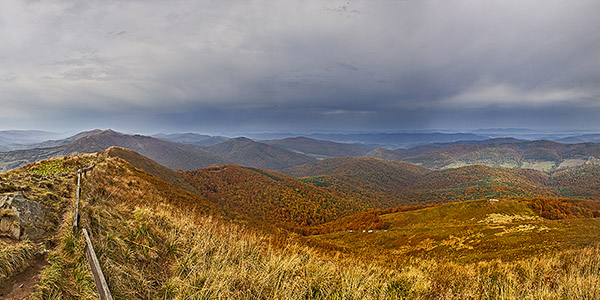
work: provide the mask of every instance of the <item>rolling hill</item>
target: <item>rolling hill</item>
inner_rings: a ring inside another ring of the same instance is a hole
[[[227,161],[217,156],[210,154],[203,148],[199,146],[175,143],[140,135],[128,135],[108,130],[103,131],[95,131],[82,133],[67,140],[59,146],[21,150],[0,153],[0,169],[5,170],[15,168],[28,163],[50,158],[55,157],[60,157],[78,153],[93,153],[101,151],[113,146],[117,146],[130,149],[150,158],[170,168],[187,170],[205,167],[213,164],[226,163]]]
[[[544,172],[533,170],[524,170],[505,168],[496,168],[480,165],[475,165],[443,170],[435,170],[421,176],[403,190],[399,196],[408,202],[404,203],[415,205],[456,201],[470,200],[482,198],[491,198],[511,196],[534,197],[553,197],[558,196],[557,189],[545,186],[550,177]]]
[[[346,194],[350,197],[368,198],[374,209],[382,209],[406,205],[419,205],[477,199],[483,197],[517,196],[536,197],[550,197],[559,195],[558,188],[547,186],[550,175],[540,171],[503,168],[496,168],[479,165],[441,170],[432,170],[411,164],[372,158],[353,157],[329,159],[313,164],[299,166],[288,169],[284,172],[302,181],[307,182],[328,190]]]
[[[600,144],[592,143],[565,144],[549,141],[517,141],[509,139],[494,139],[483,141],[469,141],[457,143],[428,145],[407,149],[388,150],[380,149],[370,152],[368,156],[390,159],[418,164],[432,169],[453,168],[468,165],[478,164],[491,166],[542,170],[547,171],[587,164],[599,164],[600,152]]]
[[[232,163],[272,170],[282,170],[290,167],[309,163],[316,162],[316,159],[302,154],[297,153],[272,145],[256,142],[247,138],[240,137],[228,140],[206,148],[206,151],[223,159]]]
[[[559,170],[552,172],[548,185],[556,188],[562,197],[590,199],[600,199],[600,166],[594,165],[587,165]]]
[[[187,182],[199,191],[198,192],[209,200],[223,207],[224,211],[237,216],[243,216],[260,221],[279,225],[291,229],[306,226],[312,226],[325,223],[340,217],[367,210],[369,206],[363,203],[342,197],[336,194],[296,180],[281,173],[260,169],[235,165],[226,165],[185,172],[184,177]]]
[[[277,146],[299,153],[319,159],[338,157],[355,156],[363,156],[373,149],[373,147],[360,144],[350,144],[319,140],[303,137],[295,137],[293,138],[287,138],[283,139],[262,141],[264,143]]]
[[[112,157],[122,159],[132,166],[169,183],[175,187],[195,194],[219,206],[223,213],[234,218],[240,218],[264,224],[273,224],[294,230],[305,227],[319,225],[341,217],[378,207],[354,197],[347,197],[343,194],[320,189],[312,185],[299,181],[281,173],[258,168],[235,165],[215,165],[208,168],[184,172],[171,170],[145,157],[130,150],[118,147],[112,147],[100,153],[101,157]]]
[[[180,143],[191,144],[201,146],[211,146],[218,143],[228,140],[228,138],[220,136],[212,136],[193,133],[177,133],[175,134],[157,134],[152,136],[152,137],[170,141]]]
[[[207,152],[203,147],[166,141],[146,136],[138,135],[129,135],[116,132],[111,130],[107,130],[99,133],[81,138],[64,147],[66,153],[94,153],[115,146],[126,148],[136,152],[172,169],[191,170],[206,167],[215,164],[227,163],[228,161]]]
[[[6,152],[0,152],[0,170],[9,170],[28,163],[54,157],[60,157],[78,153],[94,153],[115,146],[130,149],[147,157],[171,169],[191,170],[203,168],[215,164],[226,164],[231,163],[274,170],[280,170],[297,165],[315,162],[316,159],[275,146],[255,142],[249,139],[243,138],[231,139],[209,147],[173,142],[166,140],[140,135],[131,135],[119,133],[111,130],[93,130],[95,131],[84,132],[64,140],[50,141],[38,144],[39,148],[25,149]]]
[[[309,183],[335,193],[341,194],[348,198],[367,203],[371,209],[381,209],[390,208],[407,204],[406,200],[401,196],[401,192],[421,176],[429,172],[429,170],[415,165],[373,158],[357,157],[347,157],[345,158],[335,158],[323,160],[315,164],[304,165],[286,169],[285,173],[297,178],[301,181]]]

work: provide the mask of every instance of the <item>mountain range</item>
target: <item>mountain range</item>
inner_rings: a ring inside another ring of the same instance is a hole
[[[211,146],[218,143],[228,140],[228,138],[220,136],[215,136],[205,135],[194,133],[177,133],[173,134],[160,134],[152,135],[152,137],[170,141],[180,143],[191,144],[201,146]]]
[[[0,170],[8,170],[30,162],[48,158],[65,156],[76,153],[89,153],[101,151],[112,146],[128,148],[148,157],[172,169],[192,170],[206,167],[215,164],[236,164],[278,171],[305,164],[312,164],[324,159],[332,158],[364,156],[411,163],[431,169],[444,169],[472,165],[480,165],[549,171],[584,165],[600,164],[600,143],[583,143],[567,144],[544,140],[534,141],[526,141],[512,138],[499,138],[478,140],[452,140],[461,136],[441,136],[453,141],[442,143],[431,143],[410,148],[391,150],[384,148],[379,148],[361,143],[353,144],[299,137],[257,141],[242,137],[230,139],[191,133],[149,136],[124,134],[109,130],[92,130],[59,140],[52,140],[24,146],[19,150],[0,152]],[[380,136],[381,140],[398,139],[398,135]],[[423,139],[423,134],[413,134],[412,138]],[[328,138],[339,138],[342,136],[334,135]]]
[[[576,167],[549,173],[539,171],[481,166],[467,166],[443,170],[432,170],[411,164],[374,158],[350,157],[326,159],[316,163],[293,167],[285,170],[288,175],[264,169],[234,165],[215,165],[205,168],[187,171],[176,171],[165,167],[131,150],[119,147],[111,147],[99,153],[101,157],[116,158],[167,183],[172,187],[164,189],[181,189],[202,198],[216,206],[225,215],[234,218],[241,218],[265,224],[277,225],[287,229],[303,232],[348,216],[372,211],[397,212],[399,207],[417,207],[483,199],[585,199],[600,201],[597,182],[600,182],[600,166]]]
[[[11,150],[27,147],[30,145],[40,143],[44,141],[55,139],[62,137],[63,135],[61,134],[50,132],[35,130],[6,130],[4,131],[0,131],[0,150],[8,151]]]
[[[10,278],[30,263],[44,270],[39,276],[27,275],[23,280],[40,284],[36,291],[41,299],[59,296],[64,298],[93,297],[93,284],[83,247],[71,228],[77,169],[93,165],[94,169],[83,177],[79,211],[82,226],[87,229],[110,287],[116,298],[165,298],[206,296],[215,297],[229,293],[241,299],[262,295],[266,298],[290,283],[283,298],[300,293],[307,299],[327,299],[342,295],[356,295],[356,284],[372,287],[357,298],[365,298],[384,289],[376,298],[401,297],[407,293],[398,284],[422,275],[423,299],[438,298],[454,291],[465,276],[472,282],[483,276],[480,289],[489,288],[488,280],[502,280],[502,288],[532,274],[527,280],[535,283],[544,272],[552,272],[543,282],[564,271],[563,278],[572,278],[587,272],[600,255],[595,250],[600,230],[600,195],[597,191],[600,180],[600,166],[588,165],[545,171],[476,165],[436,170],[413,164],[369,157],[340,157],[320,160],[307,156],[313,162],[285,168],[283,173],[256,167],[225,163],[192,170],[174,170],[129,149],[112,146],[100,152],[48,159],[28,164],[0,175],[0,193],[19,192],[28,199],[43,202],[46,212],[43,223],[31,225],[45,233],[33,242],[25,240],[5,242],[6,238],[0,239],[0,249],[12,254],[0,256],[3,267],[1,275]],[[188,150],[210,156],[227,153],[233,158],[257,159],[239,149],[249,149],[257,153],[298,153],[276,146],[241,138],[232,139],[210,147],[175,143],[150,137],[126,135],[110,131],[99,131],[52,149],[65,152],[79,149],[86,152],[118,142],[159,156],[162,147],[172,154],[188,156]],[[1,218],[13,218],[19,215],[3,208]],[[41,249],[51,249],[49,256],[34,256]],[[416,286],[415,280],[401,286]],[[216,277],[218,282],[209,281],[208,277]]]
[[[407,162],[421,165],[425,167],[436,169],[450,168],[475,164],[513,168],[534,169],[547,171],[576,166],[600,163],[600,144],[592,143],[564,144],[546,140],[532,141],[524,141],[513,139],[490,139],[492,140],[455,142],[446,144],[433,144],[420,146],[408,149],[389,150],[380,148],[369,152],[367,156],[376,157]]]
[[[304,154],[299,151],[290,149],[288,140],[279,141],[275,140],[266,143],[256,142],[247,138],[241,138],[225,139],[221,137],[209,137],[192,134],[176,135],[162,135],[158,138],[140,135],[131,135],[119,133],[111,130],[95,130],[85,132],[60,140],[56,140],[30,145],[24,149],[4,152],[0,152],[0,170],[9,170],[33,162],[49,158],[66,156],[78,153],[95,153],[113,146],[128,148],[152,159],[167,167],[174,169],[191,170],[203,168],[215,164],[237,164],[274,170],[281,170],[298,165],[312,163],[317,161],[313,153]],[[322,145],[324,149],[317,154],[327,157],[335,157],[351,153],[360,154],[366,153],[368,149],[361,145],[350,145],[307,139],[297,146],[307,147],[318,148]],[[204,143],[213,145],[207,146],[196,145]],[[177,142],[173,140],[185,141],[190,143]]]

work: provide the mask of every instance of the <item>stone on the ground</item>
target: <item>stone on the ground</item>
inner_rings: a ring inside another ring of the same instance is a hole
[[[44,217],[45,215],[42,203],[38,201],[32,200],[25,198],[21,192],[5,195],[0,201],[0,234],[7,235],[17,240],[24,239],[36,239],[43,236],[45,232],[43,228]]]

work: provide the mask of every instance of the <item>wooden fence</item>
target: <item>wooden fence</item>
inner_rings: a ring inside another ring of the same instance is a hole
[[[96,255],[87,230],[83,227],[82,231],[85,241],[85,253],[92,272],[93,277],[96,285],[99,297],[102,300],[111,300],[113,299]],[[81,190],[82,173],[84,175],[95,167],[95,164],[83,169],[79,169],[77,175],[77,186],[75,208],[73,222],[73,235],[76,236],[78,231],[79,223],[79,205]]]

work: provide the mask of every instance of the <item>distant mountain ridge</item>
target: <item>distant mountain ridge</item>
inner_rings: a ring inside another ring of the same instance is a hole
[[[84,132],[61,141],[51,142],[59,145],[45,148],[39,148],[6,152],[0,153],[0,169],[6,170],[17,167],[24,164],[48,158],[66,156],[78,153],[93,153],[102,151],[113,146],[117,146],[127,148],[137,152],[172,169],[184,169],[184,170],[201,168],[217,163],[226,163],[227,161],[206,152],[203,147],[176,143],[139,135],[128,135],[109,130],[93,130],[95,131]]]
[[[370,152],[367,156],[396,160],[418,164],[429,168],[438,169],[480,164],[483,165],[516,168],[533,169],[548,171],[580,165],[600,163],[600,144],[594,143],[564,144],[546,140],[532,141],[523,141],[511,139],[491,139],[493,140],[457,142],[448,144],[432,144],[406,149],[389,150],[383,149],[377,149]]]
[[[123,134],[110,130],[91,130],[60,140],[50,140],[45,142],[23,146],[24,149],[12,151],[8,148],[0,148],[0,170],[8,170],[30,162],[52,157],[66,156],[74,153],[95,152],[114,146],[127,148],[135,151],[173,169],[189,170],[202,168],[215,164],[235,164],[279,171],[299,165],[315,163],[319,160],[338,157],[353,157],[364,156],[411,163],[433,169],[441,169],[472,165],[481,165],[549,171],[576,166],[600,164],[600,144],[592,143],[564,144],[547,140],[527,141],[510,138],[477,139],[481,136],[458,134],[417,133],[385,134],[323,135],[332,138],[369,138],[372,142],[382,143],[405,138],[404,143],[421,142],[425,139],[444,139],[449,141],[419,145],[411,148],[391,150],[362,143],[354,144],[315,139],[308,137],[294,137],[275,140],[257,141],[242,137],[230,139],[192,133],[155,135],[160,138],[139,135]],[[455,140],[462,137],[471,138],[464,140]]]
[[[559,196],[559,187],[547,187],[550,175],[541,171],[491,167],[479,165],[439,170],[433,170],[421,167],[417,165],[374,158],[353,157],[351,158],[335,158],[323,160],[315,164],[304,165],[286,169],[286,173],[302,181],[342,193],[347,193],[369,199],[379,208],[387,208],[408,205],[419,205],[476,199],[483,197],[522,196],[532,197],[543,196]]]
[[[44,131],[34,130],[5,130],[0,132],[0,149],[13,150],[26,148],[33,144],[36,144],[47,140],[59,138],[64,135],[62,134]]]
[[[211,146],[224,141],[228,140],[229,138],[221,136],[215,136],[205,135],[194,133],[176,133],[174,134],[161,134],[151,135],[153,137],[174,142],[197,145],[200,146]]]
[[[231,139],[206,148],[209,153],[221,157],[230,162],[246,166],[252,166],[272,170],[281,170],[298,165],[316,162],[315,158],[291,151],[277,146],[256,142],[247,138],[242,137]]]
[[[319,134],[321,133],[307,135],[307,137],[317,139],[345,143],[361,143],[369,145],[375,145],[380,147],[393,148],[408,148],[420,145],[432,143],[449,142],[464,140],[484,140],[489,138],[486,136],[469,133],[451,133],[427,132],[425,133],[370,133],[348,134]]]
[[[231,139],[208,147],[174,142],[142,135],[130,135],[116,132],[112,130],[94,130],[80,133],[62,140],[50,141],[38,144],[36,148],[4,152],[0,152],[0,170],[8,170],[32,162],[54,157],[60,157],[78,153],[95,153],[114,146],[130,149],[155,161],[171,169],[191,170],[204,168],[216,164],[237,164],[274,170],[280,170],[297,165],[315,162],[314,158],[272,145],[255,142],[245,138]]]
[[[264,143],[277,146],[319,159],[336,157],[355,156],[363,156],[373,149],[375,147],[361,144],[354,144],[331,142],[333,141],[318,140],[305,137],[294,137],[292,138],[288,138],[276,140],[271,140],[261,141]]]

